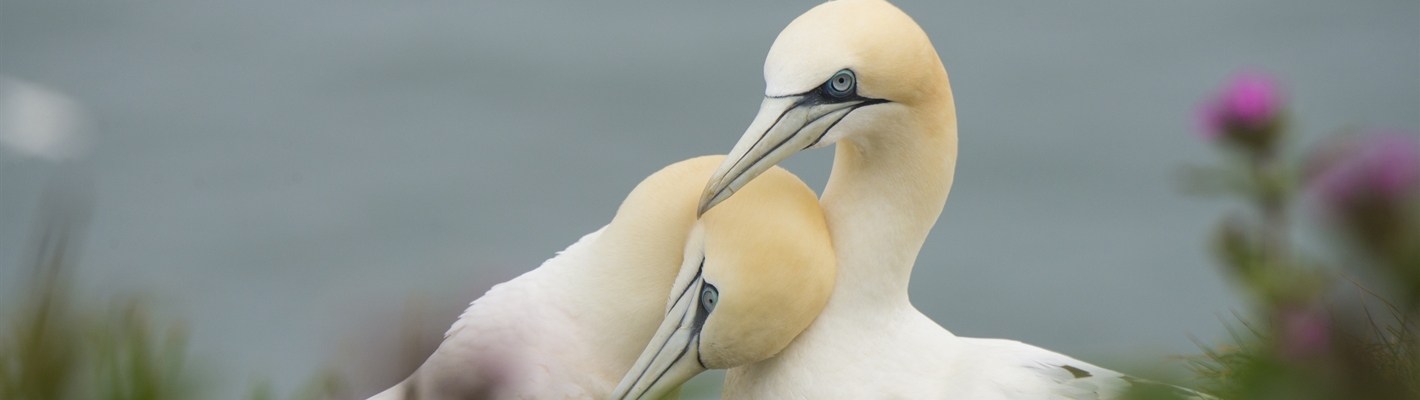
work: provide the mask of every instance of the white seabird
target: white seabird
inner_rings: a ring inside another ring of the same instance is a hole
[[[798,151],[837,144],[833,169],[821,200],[838,258],[838,282],[827,306],[813,323],[780,354],[770,359],[729,371],[722,397],[730,399],[1054,399],[1115,398],[1134,385],[1156,385],[1018,341],[957,337],[918,311],[908,299],[908,282],[917,254],[942,210],[951,187],[957,155],[957,118],[947,73],[928,37],[909,16],[883,0],[845,0],[823,3],[794,20],[775,40],[764,66],[766,91],[761,110],[704,190],[700,210],[704,212],[735,194],[756,176]],[[1197,394],[1163,384],[1184,397]]]
[[[672,303],[671,313],[689,316],[694,336],[676,336],[694,341],[700,347],[694,358],[708,365],[740,365],[758,354],[778,352],[816,317],[831,293],[836,267],[827,228],[813,191],[786,170],[774,169],[746,188],[740,195],[697,220],[696,204],[704,182],[724,156],[705,156],[673,164],[643,180],[624,201],[608,226],[589,234],[536,269],[494,287],[473,303],[451,327],[437,351],[405,381],[373,397],[372,400],[519,399],[606,399],[651,340],[667,313],[668,297]],[[766,302],[776,305],[772,308],[747,307]],[[723,322],[721,316],[750,316]]]

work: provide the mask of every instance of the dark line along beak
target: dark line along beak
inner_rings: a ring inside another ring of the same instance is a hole
[[[698,215],[703,215],[707,211],[731,196],[746,184],[773,166],[797,152],[818,146],[820,141],[829,130],[852,111],[860,107],[887,102],[886,100],[866,98],[853,95],[843,99],[837,99],[825,96],[816,90],[803,94],[790,96],[765,98],[758,114],[745,133],[710,179],[702,195],[698,209]]]
[[[707,369],[700,361],[698,349],[701,329],[709,313],[701,304],[700,294],[704,286],[704,278],[697,272],[696,276],[684,286],[673,287],[671,293],[680,293],[655,335],[631,369],[627,373],[612,395],[611,399],[659,399],[691,378]]]

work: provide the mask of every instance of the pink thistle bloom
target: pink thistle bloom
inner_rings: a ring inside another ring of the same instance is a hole
[[[1362,137],[1351,139],[1331,149],[1324,150],[1313,185],[1323,203],[1333,209],[1343,208],[1365,200],[1378,200],[1386,202],[1402,201],[1420,189],[1420,142],[1416,135],[1393,132],[1367,134]]]
[[[1236,75],[1224,96],[1223,100],[1233,121],[1256,128],[1261,127],[1275,117],[1280,108],[1280,97],[1277,85],[1269,75],[1256,71],[1248,71]]]
[[[1211,142],[1223,139],[1230,139],[1244,143],[1256,143],[1267,138],[1241,136],[1266,136],[1281,111],[1283,100],[1280,87],[1270,75],[1256,70],[1237,72],[1223,90],[1198,108],[1195,115],[1198,132],[1203,139]]]

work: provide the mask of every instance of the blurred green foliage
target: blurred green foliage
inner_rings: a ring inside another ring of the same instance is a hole
[[[82,354],[75,346],[83,341],[82,322],[70,309],[68,283],[62,268],[64,252],[61,242],[56,250],[42,245],[37,267],[31,284],[32,292],[18,299],[21,306],[13,312],[5,327],[3,339],[0,343],[0,400],[46,400],[71,398],[76,374],[81,371]]]
[[[6,307],[0,313],[8,317],[0,329],[0,400],[54,400],[77,399],[126,400],[182,400],[208,398],[212,385],[196,372],[189,357],[186,326],[178,321],[163,326],[154,321],[150,305],[137,296],[115,296],[107,305],[86,303],[72,288],[70,277],[73,262],[70,250],[74,243],[78,224],[49,223],[41,226],[31,281],[24,292],[12,299],[3,299]],[[314,377],[289,398],[293,400],[349,399],[344,378],[336,370],[327,370]],[[250,392],[250,399],[278,399],[270,385],[256,385]]]
[[[139,300],[133,299],[119,302],[99,317],[102,321],[89,327],[88,333],[95,397],[108,400],[154,400],[195,398],[201,381],[187,372],[187,335],[184,327],[177,323],[171,324],[162,335],[155,334],[147,306]]]

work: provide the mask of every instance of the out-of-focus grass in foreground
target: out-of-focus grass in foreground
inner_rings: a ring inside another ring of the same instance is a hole
[[[74,290],[71,277],[76,262],[75,254],[84,232],[88,204],[80,199],[82,191],[53,190],[46,194],[50,205],[42,210],[34,239],[33,267],[29,282],[20,293],[7,294],[0,302],[0,316],[6,317],[0,325],[0,400],[54,400],[77,399],[126,400],[179,400],[210,398],[211,381],[189,358],[186,326],[179,320],[164,324],[158,324],[149,302],[139,295],[117,295],[105,302],[86,299]],[[327,371],[317,375],[288,399],[295,400],[348,399],[345,382],[338,373]],[[258,384],[249,391],[248,398],[266,400],[280,399],[268,385]]]
[[[145,302],[136,297],[115,297],[107,306],[87,303],[75,295],[70,278],[75,249],[82,236],[87,203],[70,199],[56,199],[41,218],[35,239],[34,265],[27,290],[15,297],[5,299],[7,320],[0,334],[0,399],[30,400],[80,399],[130,400],[195,399],[201,380],[188,368],[186,334],[183,324],[176,323],[160,328],[154,324]],[[73,192],[55,191],[49,195],[69,194]]]

